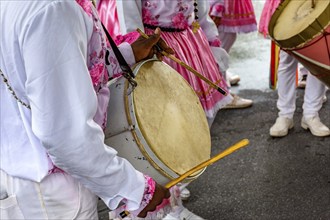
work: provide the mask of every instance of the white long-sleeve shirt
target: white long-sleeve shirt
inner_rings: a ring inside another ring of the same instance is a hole
[[[123,198],[127,199],[128,209],[137,209],[140,204],[144,189],[144,179],[143,174],[137,171],[124,159],[117,156],[117,152],[104,144],[104,135],[100,126],[93,121],[97,107],[97,98],[86,63],[90,56],[88,48],[93,47],[93,21],[75,1],[53,0],[29,1],[0,1],[0,67],[19,98],[30,105],[32,109],[28,109],[17,102],[9,92],[4,82],[0,81],[0,144],[1,154],[0,168],[11,175],[39,182],[46,176],[53,163],[71,175],[104,200],[110,208],[114,209]],[[130,46],[121,49],[126,54],[133,55]]]

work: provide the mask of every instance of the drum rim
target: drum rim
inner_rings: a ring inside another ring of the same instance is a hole
[[[135,115],[133,92],[129,95],[127,93],[129,85],[127,79],[125,83],[124,94],[124,99],[125,109],[127,120],[130,125],[133,125],[139,129],[132,129],[131,132],[134,139],[140,151],[143,155],[153,167],[166,177],[172,180],[180,176],[181,175],[173,170],[160,159],[153,151],[144,137],[139,126],[139,124]],[[160,60],[153,58],[151,59],[145,60],[137,64],[133,67],[133,71],[134,75],[137,75],[138,69],[143,65],[148,62],[154,61],[161,62]],[[183,182],[190,182],[194,180],[200,176],[206,169],[206,167],[193,174],[186,178]]]
[[[317,37],[323,34],[324,29],[330,24],[330,1],[325,9],[315,21],[309,25],[303,30],[299,33],[290,38],[283,40],[276,40],[274,36],[274,29],[276,25],[276,23],[278,19],[281,15],[283,11],[284,8],[289,4],[291,0],[284,0],[276,9],[270,20],[268,29],[269,33],[269,36],[283,49],[287,49],[289,50],[302,48]]]

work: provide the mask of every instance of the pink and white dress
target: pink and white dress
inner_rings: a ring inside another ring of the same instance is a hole
[[[134,1],[117,1],[117,10],[121,33],[116,39],[118,43],[123,41],[132,42],[140,35],[135,30],[139,28],[148,34],[152,34],[157,26],[163,30],[161,36],[167,44],[175,50],[175,56],[179,59],[195,69],[201,74],[227,91],[227,85],[220,72],[212,53],[210,46],[221,46],[217,36],[218,35],[216,27],[208,15],[209,6],[207,1],[202,0],[198,0],[198,21],[203,28],[199,28],[197,32],[193,33],[191,26],[195,19],[194,4],[194,0],[138,0]],[[232,98],[230,95],[224,96],[183,67],[168,58],[164,58],[164,61],[175,69],[188,81],[195,91],[199,98],[206,114],[207,118],[214,118],[219,109],[231,102]],[[107,21],[102,14],[103,22]],[[114,18],[107,18],[111,20]]]
[[[107,30],[113,39],[114,38],[120,33],[120,29],[116,7],[116,1],[114,0],[101,0],[98,2],[97,9],[100,20],[102,21]]]
[[[210,15],[223,18],[221,20],[221,25],[217,28],[219,28],[219,32],[240,33],[247,33],[252,32],[257,30],[257,24],[253,6],[251,0],[209,0],[211,6]]]
[[[268,36],[268,27],[270,20],[272,16],[279,4],[280,4],[281,0],[266,0],[261,15],[259,23],[258,32],[261,33],[266,39]]]

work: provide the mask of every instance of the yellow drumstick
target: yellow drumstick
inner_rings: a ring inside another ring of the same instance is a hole
[[[210,159],[196,166],[190,170],[183,174],[179,177],[171,181],[164,186],[168,189],[180,182],[186,178],[190,175],[202,169],[207,166],[208,166],[221,159],[227,156],[237,150],[249,144],[249,140],[248,139],[244,139],[242,140],[228,148],[224,151]],[[122,212],[121,215],[126,216],[128,216],[130,213],[126,210]]]
[[[192,174],[202,169],[207,166],[208,166],[221,159],[227,156],[237,150],[248,145],[249,144],[249,140],[248,139],[244,139],[242,140],[228,148],[224,151],[210,159],[196,166],[190,170],[183,174],[179,177],[171,181],[165,185],[165,188],[170,188],[183,180]]]
[[[184,67],[201,79],[209,85],[224,95],[227,95],[227,92],[223,89],[218,86],[211,81],[210,80],[199,73],[194,69],[185,63],[174,56],[164,51],[156,44],[156,46],[160,51],[161,54],[169,58],[180,65]],[[142,36],[147,39],[149,38],[149,36],[145,34],[142,30],[138,28],[137,30],[140,34]]]

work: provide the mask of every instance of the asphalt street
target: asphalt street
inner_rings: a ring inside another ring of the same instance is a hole
[[[217,154],[242,139],[246,138],[250,140],[250,144],[209,167],[201,177],[189,185],[192,194],[185,206],[206,219],[241,220],[251,219],[270,220],[280,219],[301,220],[330,219],[330,137],[324,138],[316,137],[301,127],[300,122],[302,115],[302,106],[304,90],[297,90],[297,109],[294,118],[294,128],[290,131],[288,136],[281,138],[273,138],[269,136],[269,130],[277,116],[276,102],[277,93],[273,91],[244,90],[239,93],[253,99],[255,104],[250,108],[239,110],[220,110],[211,129],[212,139],[212,155]],[[325,125],[330,126],[330,103],[328,100],[320,111],[320,116]],[[329,101],[330,97],[329,90],[327,96]]]
[[[254,105],[250,108],[238,110],[222,110],[218,113],[214,123],[211,128],[212,144],[212,155],[216,155],[242,139],[249,138],[250,144],[208,167],[202,175],[188,186],[192,196],[184,204],[190,210],[206,219],[213,220],[317,220],[330,220],[330,137],[323,138],[313,136],[310,132],[303,129],[300,125],[304,90],[297,90],[297,109],[294,118],[294,128],[290,131],[288,136],[281,138],[273,138],[269,136],[269,129],[277,117],[276,103],[277,95],[276,91],[242,90],[237,94],[254,99]],[[330,102],[327,100],[320,112],[320,117],[324,123],[330,126]],[[107,219],[107,209],[100,203],[99,209],[100,219]],[[330,101],[329,90],[327,96]]]

